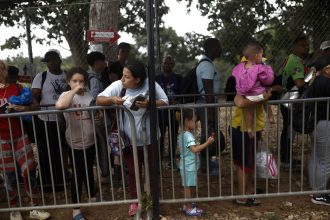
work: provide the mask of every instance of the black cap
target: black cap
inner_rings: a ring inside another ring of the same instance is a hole
[[[43,59],[41,59],[41,62],[47,62],[52,59],[56,59],[61,60],[60,54],[58,52],[54,51],[47,51],[49,52],[45,52],[47,53],[45,54]]]

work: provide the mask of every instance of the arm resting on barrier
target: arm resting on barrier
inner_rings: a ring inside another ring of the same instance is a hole
[[[98,96],[96,99],[96,104],[99,105],[103,106],[114,105],[123,105],[123,104],[125,100],[118,96],[112,96],[108,97],[104,96]]]

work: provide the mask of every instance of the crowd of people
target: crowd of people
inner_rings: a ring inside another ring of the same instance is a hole
[[[0,160],[0,168],[4,175],[6,190],[8,190],[10,207],[15,207],[17,202],[18,175],[23,177],[24,187],[29,196],[32,207],[38,205],[39,189],[36,173],[37,164],[33,157],[31,139],[37,143],[40,186],[44,192],[62,191],[65,183],[63,172],[72,166],[74,177],[71,181],[71,195],[72,203],[81,203],[82,185],[86,186],[86,191],[91,202],[99,201],[94,185],[93,167],[97,156],[101,177],[101,183],[111,179],[109,167],[113,167],[117,178],[121,178],[121,168],[118,162],[118,155],[109,154],[106,130],[105,126],[112,124],[111,111],[108,118],[100,112],[79,111],[75,112],[64,112],[62,128],[58,129],[58,115],[40,113],[34,120],[38,128],[38,137],[35,141],[30,128],[21,126],[19,118],[0,118],[0,139],[1,143]],[[43,110],[77,108],[81,108],[94,105],[103,106],[119,105],[125,107],[133,115],[135,122],[139,172],[144,162],[143,146],[146,144],[151,169],[152,147],[150,133],[150,117],[146,118],[146,143],[142,140],[143,118],[149,106],[149,83],[145,66],[141,61],[129,60],[129,54],[131,47],[128,43],[119,43],[118,48],[118,61],[107,65],[105,56],[100,52],[95,51],[87,54],[88,71],[80,67],[74,67],[65,72],[61,67],[62,59],[57,51],[48,51],[42,60],[47,66],[47,71],[39,73],[34,77],[31,88],[31,101],[27,104],[13,104],[9,101],[11,96],[20,96],[23,88],[17,81],[18,69],[0,62],[0,93],[1,113]],[[232,75],[228,80],[225,91],[237,94],[231,97],[236,105],[231,124],[230,133],[232,141],[233,161],[236,166],[238,196],[256,194],[254,184],[255,151],[265,126],[265,102],[275,93],[283,94],[295,86],[301,88],[305,86],[304,78],[309,69],[305,62],[309,49],[308,38],[304,36],[294,39],[292,51],[280,71],[280,75],[276,76],[271,66],[265,63],[263,46],[257,42],[249,42],[242,51],[244,59],[233,68]],[[159,127],[157,132],[162,158],[165,147],[165,139],[169,140],[168,159],[168,167],[175,170],[179,169],[186,198],[193,198],[193,190],[196,185],[197,170],[217,176],[220,168],[216,159],[224,144],[216,138],[221,137],[218,122],[219,113],[217,108],[196,108],[196,112],[186,108],[182,113],[182,125],[179,133],[180,121],[175,110],[158,110]],[[316,140],[308,166],[308,172],[312,189],[320,191],[325,190],[330,175],[329,122],[327,102],[320,102],[317,114],[317,125],[312,136]],[[207,38],[203,45],[204,52],[196,68],[196,77],[199,94],[196,103],[200,106],[210,103],[217,103],[216,95],[220,94],[220,75],[213,62],[221,56],[222,50],[220,42],[217,38]],[[174,72],[175,58],[167,54],[162,61],[162,72],[156,78],[155,88],[156,96],[156,106],[175,105],[179,103],[175,95],[181,95],[182,77]],[[320,47],[320,52],[312,64],[319,72],[312,85],[314,97],[329,97],[330,59],[330,41],[324,41]],[[294,167],[302,165],[300,161],[292,157],[292,131],[290,127],[290,110],[281,105],[283,124],[280,147],[281,163]],[[128,144],[122,152],[128,174],[130,198],[137,199],[137,193],[132,145]],[[123,130],[129,141],[133,137],[127,113],[122,113],[122,117],[117,118],[116,124]],[[182,211],[188,216],[201,216],[204,211],[194,204],[183,204]],[[326,194],[313,194],[312,203],[330,205],[330,196]],[[235,199],[237,205],[254,206],[261,204],[259,200],[252,198]],[[46,219],[51,216],[48,212],[40,210],[31,210],[30,216],[37,219]],[[84,214],[78,206],[72,210],[72,220],[85,220]],[[193,133],[198,119],[202,130],[198,142]],[[134,216],[138,209],[138,203],[132,203],[129,208],[128,216]],[[22,220],[21,214],[16,211],[10,213],[10,220]],[[176,161],[176,151],[180,154],[179,167]],[[96,134],[94,134],[94,121],[96,124]],[[96,123],[108,119],[106,123]],[[168,138],[164,137],[168,128]]]

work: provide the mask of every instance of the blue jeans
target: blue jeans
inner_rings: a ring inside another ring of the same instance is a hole
[[[330,176],[330,121],[325,121],[323,120],[318,122],[313,134],[312,140],[312,150],[309,161],[308,166],[309,181],[311,186],[314,190],[325,190]],[[314,143],[314,138],[316,139],[315,144]]]

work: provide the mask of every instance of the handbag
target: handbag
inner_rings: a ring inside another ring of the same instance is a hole
[[[130,140],[126,133],[122,130],[118,129],[111,129],[109,134],[108,137],[108,141],[110,148],[111,151],[110,152],[115,155],[120,155],[120,151],[124,150],[127,147],[131,145]]]
[[[115,155],[120,155],[120,151],[124,150],[127,147],[132,145],[128,136],[124,130],[118,128],[117,123],[117,119],[115,118],[114,117],[108,137],[108,141],[110,148],[110,152]],[[122,89],[120,96],[123,97],[126,91],[126,89]],[[122,119],[124,123],[124,117],[122,112]]]

